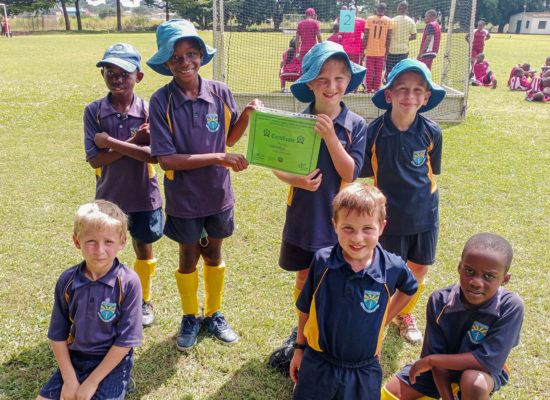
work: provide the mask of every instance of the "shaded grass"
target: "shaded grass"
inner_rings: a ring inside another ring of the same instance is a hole
[[[71,240],[73,214],[79,205],[94,198],[94,173],[85,161],[82,140],[82,115],[85,104],[107,93],[96,65],[106,47],[119,40],[133,43],[147,60],[156,51],[154,33],[105,35],[42,35],[0,40],[1,74],[3,85],[0,101],[0,222],[0,276],[1,324],[0,347],[0,399],[32,399],[56,367],[46,337],[55,283],[60,273],[81,259]],[[527,305],[521,345],[512,351],[508,363],[512,371],[511,382],[492,398],[497,399],[545,399],[550,385],[550,325],[545,283],[549,280],[549,217],[550,191],[547,176],[550,164],[550,143],[548,129],[548,104],[524,102],[522,93],[511,93],[504,86],[513,65],[528,61],[537,69],[547,56],[539,51],[550,44],[550,37],[495,35],[486,45],[486,55],[501,84],[498,89],[471,88],[466,123],[443,125],[444,139],[443,173],[438,179],[441,198],[441,231],[436,264],[431,270],[421,305],[431,291],[457,281],[456,266],[464,241],[478,231],[492,231],[510,239],[515,252],[508,288],[520,294]],[[174,343],[181,316],[173,274],[177,260],[177,246],[165,237],[153,246],[160,263],[152,286],[157,323],[144,332],[144,344],[136,350],[135,374],[138,392],[129,398],[156,399],[289,399],[293,384],[266,366],[267,355],[285,338],[296,320],[291,305],[292,276],[276,266],[288,188],[265,169],[252,166],[246,171],[232,176],[236,195],[236,233],[223,245],[228,266],[223,311],[242,339],[233,348],[221,345],[202,332],[196,347],[187,353],[177,353]],[[382,361],[385,379],[418,356],[420,349],[399,341],[395,327],[389,327],[383,346]],[[144,67],[145,80],[136,86],[136,93],[145,98],[169,80]],[[124,264],[133,264],[134,255],[129,245],[119,255]],[[232,151],[245,152],[245,144],[242,140]],[[423,328],[424,309],[419,305],[417,313]],[[209,78],[212,70],[209,65],[200,71]]]

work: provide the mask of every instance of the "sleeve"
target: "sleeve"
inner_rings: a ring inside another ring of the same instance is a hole
[[[433,174],[438,175],[441,173],[442,144],[442,135],[441,128],[437,124],[437,123],[432,121],[433,124],[430,130],[433,144],[433,148],[429,153],[430,159],[430,163],[432,170]]]
[[[359,175],[359,177],[374,177],[374,172],[372,167],[372,163],[371,161],[373,156],[372,151],[372,142],[374,139],[373,135],[375,135],[376,130],[373,122],[368,125],[365,138],[365,142],[363,162]]]
[[[437,291],[431,294],[428,301],[426,309],[426,320],[425,335],[421,354],[421,358],[431,354],[447,354],[449,346],[440,326],[435,322],[442,311],[444,306],[444,302],[438,299],[443,295]]]
[[[227,86],[225,86],[223,91],[222,92],[222,97],[229,108],[230,109],[231,117],[230,125],[229,127],[228,134],[230,134],[233,128],[237,121],[239,115],[238,108],[236,104],[236,102],[230,90]],[[227,123],[226,120],[225,123]]]
[[[414,276],[409,268],[404,261],[400,261],[402,262],[399,275],[396,283],[395,288],[407,295],[413,295],[417,292],[418,288],[418,284],[417,280]]]
[[[430,25],[432,24],[428,25],[427,33],[425,34],[430,35],[434,35],[434,29],[432,25]]]
[[[417,34],[416,25],[414,21],[415,20],[409,19],[409,34]]]
[[[163,89],[159,89],[151,98],[149,107],[150,117],[150,137],[151,155],[156,156],[169,155],[177,153],[170,130],[166,109],[168,105],[167,101],[163,101]]]
[[[87,161],[101,152],[102,150],[96,146],[95,141],[94,143],[95,134],[101,132],[102,130],[97,120],[97,114],[99,106],[101,105],[96,102],[88,104],[85,108],[84,115],[84,145],[86,156],[86,161]]]
[[[122,347],[136,347],[141,345],[142,341],[142,313],[141,309],[142,303],[142,294],[141,285],[137,274],[133,271],[128,269],[127,277],[128,281],[124,285],[123,291],[124,295],[121,302],[120,319],[117,328],[117,336],[113,344]]]
[[[49,340],[58,341],[64,341],[68,338],[72,324],[69,317],[69,309],[68,304],[65,298],[64,291],[68,280],[64,278],[65,274],[63,274],[57,281],[54,294],[54,303],[51,315],[50,323],[47,336]]]
[[[316,20],[315,23],[316,21],[315,28],[315,32],[320,32],[320,25],[319,21]]]
[[[352,139],[352,143],[348,151],[348,153],[353,159],[355,163],[354,174],[354,181],[358,177],[361,170],[363,166],[365,155],[365,149],[367,130],[367,125],[364,119],[361,118],[357,125],[355,126],[353,131],[351,135]]]
[[[522,325],[524,314],[524,304],[520,297],[510,292],[503,301],[501,308],[501,315],[489,329],[486,336],[480,343],[479,347],[473,351],[473,356],[493,374],[498,374],[503,368],[511,349],[519,344],[520,332]]]

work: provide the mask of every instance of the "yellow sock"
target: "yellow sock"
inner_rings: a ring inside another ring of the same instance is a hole
[[[298,298],[301,292],[301,289],[298,289],[295,285],[294,288],[294,292],[293,290],[294,298],[294,307],[299,318],[299,314],[300,312],[296,306],[295,307]]]
[[[399,398],[395,396],[390,392],[387,390],[385,386],[383,386],[381,390],[381,400],[399,400]]]
[[[151,295],[151,288],[152,278],[154,275],[157,263],[157,258],[153,259],[147,260],[136,259],[134,265],[134,269],[138,276],[140,280],[142,289],[143,297],[143,301],[147,302],[150,301]]]
[[[179,293],[180,294],[182,310],[184,315],[188,315],[191,314],[196,316],[199,315],[199,310],[197,293],[198,289],[198,272],[196,269],[194,272],[187,274],[183,274],[176,271],[175,276]]]
[[[411,299],[407,305],[398,313],[401,315],[406,315],[412,313],[426,284],[424,283],[419,283],[417,292],[415,294]]]
[[[203,271],[205,290],[205,307],[204,314],[207,318],[216,312],[221,310],[222,297],[223,291],[225,272],[226,265],[224,261],[218,266],[210,266],[205,263],[203,265]]]

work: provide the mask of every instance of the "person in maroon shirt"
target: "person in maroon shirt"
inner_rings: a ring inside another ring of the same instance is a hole
[[[308,8],[305,12],[306,18],[298,23],[296,34],[296,48],[300,50],[295,56],[302,62],[303,57],[317,42],[321,44],[322,40],[320,29],[320,25],[316,18],[317,16],[315,10],[312,8]]]

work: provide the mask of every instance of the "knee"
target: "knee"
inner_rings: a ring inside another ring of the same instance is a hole
[[[470,400],[477,399],[489,399],[494,386],[493,378],[488,374],[482,371],[476,370],[465,370],[462,374],[460,382],[460,390],[462,394],[462,398]]]
[[[297,271],[296,276],[296,282],[295,284],[296,288],[300,289],[300,291],[303,287],[308,274],[309,268],[307,268],[307,269],[299,271]]]
[[[221,248],[222,240],[220,239],[215,239],[209,238],[209,243],[205,247],[201,247],[201,254],[205,263],[211,266],[217,266],[221,264],[222,260]]]

